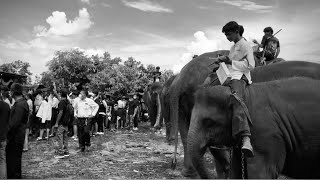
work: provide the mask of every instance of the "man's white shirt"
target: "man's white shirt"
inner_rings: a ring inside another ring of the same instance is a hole
[[[244,74],[248,80],[250,85],[252,83],[250,71],[254,69],[255,65],[255,62],[253,54],[253,50],[249,43],[242,38],[240,40],[231,47],[230,52],[228,58],[232,61],[232,65],[228,65],[228,69],[230,70],[231,75],[231,79],[235,79],[240,80]]]
[[[91,116],[95,116],[97,114],[99,107],[99,105],[93,101],[93,100],[89,98],[85,98],[84,100],[80,99],[79,99],[73,103],[75,103],[74,107],[74,111],[75,117],[82,118],[87,118]]]

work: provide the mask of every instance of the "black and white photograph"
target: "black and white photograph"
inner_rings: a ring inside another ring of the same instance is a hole
[[[121,0],[0,0],[0,179],[106,179],[110,180],[131,179],[320,179],[320,1],[315,0]]]

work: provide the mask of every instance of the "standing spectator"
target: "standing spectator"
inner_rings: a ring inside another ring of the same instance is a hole
[[[132,116],[134,112],[133,102],[133,98],[131,94],[129,97],[128,104],[128,120],[127,125],[129,129],[131,128],[133,123],[132,120]]]
[[[33,103],[31,99],[32,95],[30,94],[26,94],[25,97],[26,98],[29,109],[29,112],[27,124],[25,136],[24,146],[23,151],[28,151],[28,143],[29,131],[31,126],[30,125],[33,112]]]
[[[0,92],[0,179],[5,179],[7,178],[6,151],[6,141],[7,137],[9,120],[10,114],[10,107],[5,101],[4,103],[2,95]],[[2,91],[1,88],[0,86],[0,91]]]
[[[90,130],[91,128],[91,133],[93,134],[91,134],[93,137],[97,135],[98,129],[98,125],[97,121],[98,117],[98,114],[96,114],[96,116],[92,118],[91,125]],[[97,94],[100,94],[96,91],[88,94],[92,95],[91,96],[91,100],[92,98],[96,104],[97,103],[99,106],[98,101],[99,103],[99,95]]]
[[[3,95],[3,99],[5,103],[6,102],[10,107],[10,108],[14,105],[15,101],[10,94],[10,92],[9,91],[5,91]]]
[[[132,123],[132,120],[134,125],[133,130],[138,130],[138,124],[139,120],[138,115],[139,101],[137,95],[134,95],[133,97],[133,101],[132,105],[133,103],[132,107],[133,111],[132,113],[133,113],[131,117],[130,116],[130,120]]]
[[[101,94],[99,94],[97,99],[95,101],[99,106],[98,112],[96,118],[97,116],[97,123],[98,127],[97,130],[97,134],[101,135],[104,134],[104,124],[106,117],[107,109],[107,107],[108,109],[107,104],[105,100],[105,96]]]
[[[127,97],[123,96],[122,97],[119,101],[118,99],[118,113],[120,117],[120,126],[122,130],[125,125],[126,121],[126,110],[125,110],[127,103],[125,99]]]
[[[119,126],[119,120],[121,119],[119,115],[119,111],[118,104],[114,104],[113,109],[111,113],[111,127],[113,124],[113,128],[112,126],[111,131],[113,131],[117,128],[118,130]]]
[[[54,130],[54,125],[55,125],[58,113],[58,107],[59,101],[57,97],[58,97],[58,94],[57,94],[53,91],[52,90],[48,98],[48,103],[51,105],[52,109],[52,115],[51,119],[50,123],[51,121],[50,127],[51,125],[51,132],[50,137],[53,137],[55,135]]]
[[[42,100],[43,102],[43,98],[42,93],[44,93],[40,90],[36,90],[35,95],[34,93],[35,98],[34,103],[34,110],[33,115],[34,117],[33,121],[33,125],[35,129],[34,130],[34,135],[36,138],[39,134],[39,132],[41,125],[41,120],[40,118],[36,116],[40,107]]]
[[[72,127],[73,125],[73,136],[71,138],[75,140],[76,141],[77,141],[79,136],[78,135],[77,119],[78,118],[73,118]],[[78,91],[74,91],[73,93],[72,91],[71,98],[71,102],[73,107],[75,108],[75,104],[80,100],[79,92]]]
[[[41,122],[40,129],[40,134],[37,140],[42,140],[43,138],[43,134],[46,128],[46,134],[47,134],[45,138],[47,140],[49,139],[50,123],[52,115],[52,108],[50,103],[49,105],[47,98],[44,98],[42,101],[36,116],[40,118]],[[43,91],[42,96],[44,96],[47,94],[44,92]]]
[[[78,130],[80,150],[82,152],[84,152],[86,147],[88,151],[91,145],[90,140],[90,127],[92,118],[95,116],[99,108],[98,104],[97,104],[91,99],[86,97],[88,96],[88,90],[82,90],[80,93],[80,99],[75,103],[74,114],[76,119],[77,117],[78,121]]]
[[[108,94],[105,95],[106,99],[106,101],[105,99],[107,105],[106,114],[106,118],[104,122],[105,124],[105,129],[109,129],[110,131],[111,127],[111,114],[113,107],[114,103],[111,100],[111,96]]]
[[[113,98],[109,97],[109,99],[107,103],[109,108],[109,112],[108,115],[109,115],[108,119],[109,125],[107,126],[109,126],[111,131],[114,131],[116,126],[116,118],[114,118],[115,110],[115,105],[117,105],[117,103]]]
[[[57,138],[59,146],[58,149],[58,156],[55,157],[59,159],[62,158],[67,157],[69,156],[68,147],[68,136],[67,138],[68,130],[68,125],[70,120],[74,118],[70,117],[72,116],[68,108],[68,104],[70,104],[69,99],[68,101],[67,96],[68,92],[67,89],[62,89],[60,93],[61,99],[61,100],[58,105],[58,114],[57,119],[55,123],[54,128],[57,128]]]
[[[21,167],[22,153],[24,141],[26,124],[28,119],[29,111],[28,105],[22,94],[23,88],[21,84],[14,84],[11,86],[11,90],[14,100],[15,98],[15,103],[12,107],[10,112],[9,129],[7,137],[6,155],[7,169],[7,178],[21,179]]]

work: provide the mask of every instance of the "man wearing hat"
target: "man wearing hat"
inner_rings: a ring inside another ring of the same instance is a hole
[[[15,100],[15,104],[12,107],[10,112],[9,129],[7,139],[6,153],[7,171],[7,176],[10,180],[12,178],[15,179],[21,179],[21,164],[23,147],[25,135],[25,131],[29,113],[29,109],[28,105],[26,101],[23,97],[23,88],[21,84],[16,83],[11,86],[11,91],[12,95]]]

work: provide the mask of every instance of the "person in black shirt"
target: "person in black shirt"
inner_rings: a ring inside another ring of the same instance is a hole
[[[27,103],[22,94],[23,88],[21,84],[16,83],[11,86],[11,91],[15,102],[10,111],[9,129],[7,137],[6,155],[7,169],[7,177],[10,179],[21,179],[22,174],[21,171],[21,166],[23,146],[25,137],[25,132],[28,119],[29,112],[29,108]]]
[[[7,137],[8,127],[10,112],[10,107],[7,103],[3,101],[2,97],[2,93],[0,93],[0,179],[6,179],[7,177],[6,158],[6,150],[5,152],[6,146],[6,141]],[[1,92],[1,88],[0,86],[0,90]]]
[[[132,105],[130,106],[132,106],[131,109],[132,109],[130,117],[130,122],[133,122],[134,125],[133,130],[138,130],[138,123],[139,119],[138,118],[138,114],[139,100],[136,98],[138,98],[136,94],[133,97]]]
[[[96,116],[96,118],[98,126],[97,130],[97,134],[102,135],[104,134],[104,123],[106,119],[107,108],[107,104],[105,100],[105,96],[103,94],[99,94],[96,100],[95,101],[99,106],[98,112]]]
[[[57,138],[59,146],[58,149],[58,156],[55,157],[59,159],[62,158],[67,157],[69,156],[68,147],[68,135],[67,137],[68,132],[68,128],[70,117],[70,115],[68,111],[67,106],[70,102],[68,101],[67,96],[68,92],[67,89],[62,89],[60,93],[61,99],[61,100],[58,105],[58,116],[55,124],[54,127],[57,128]]]

